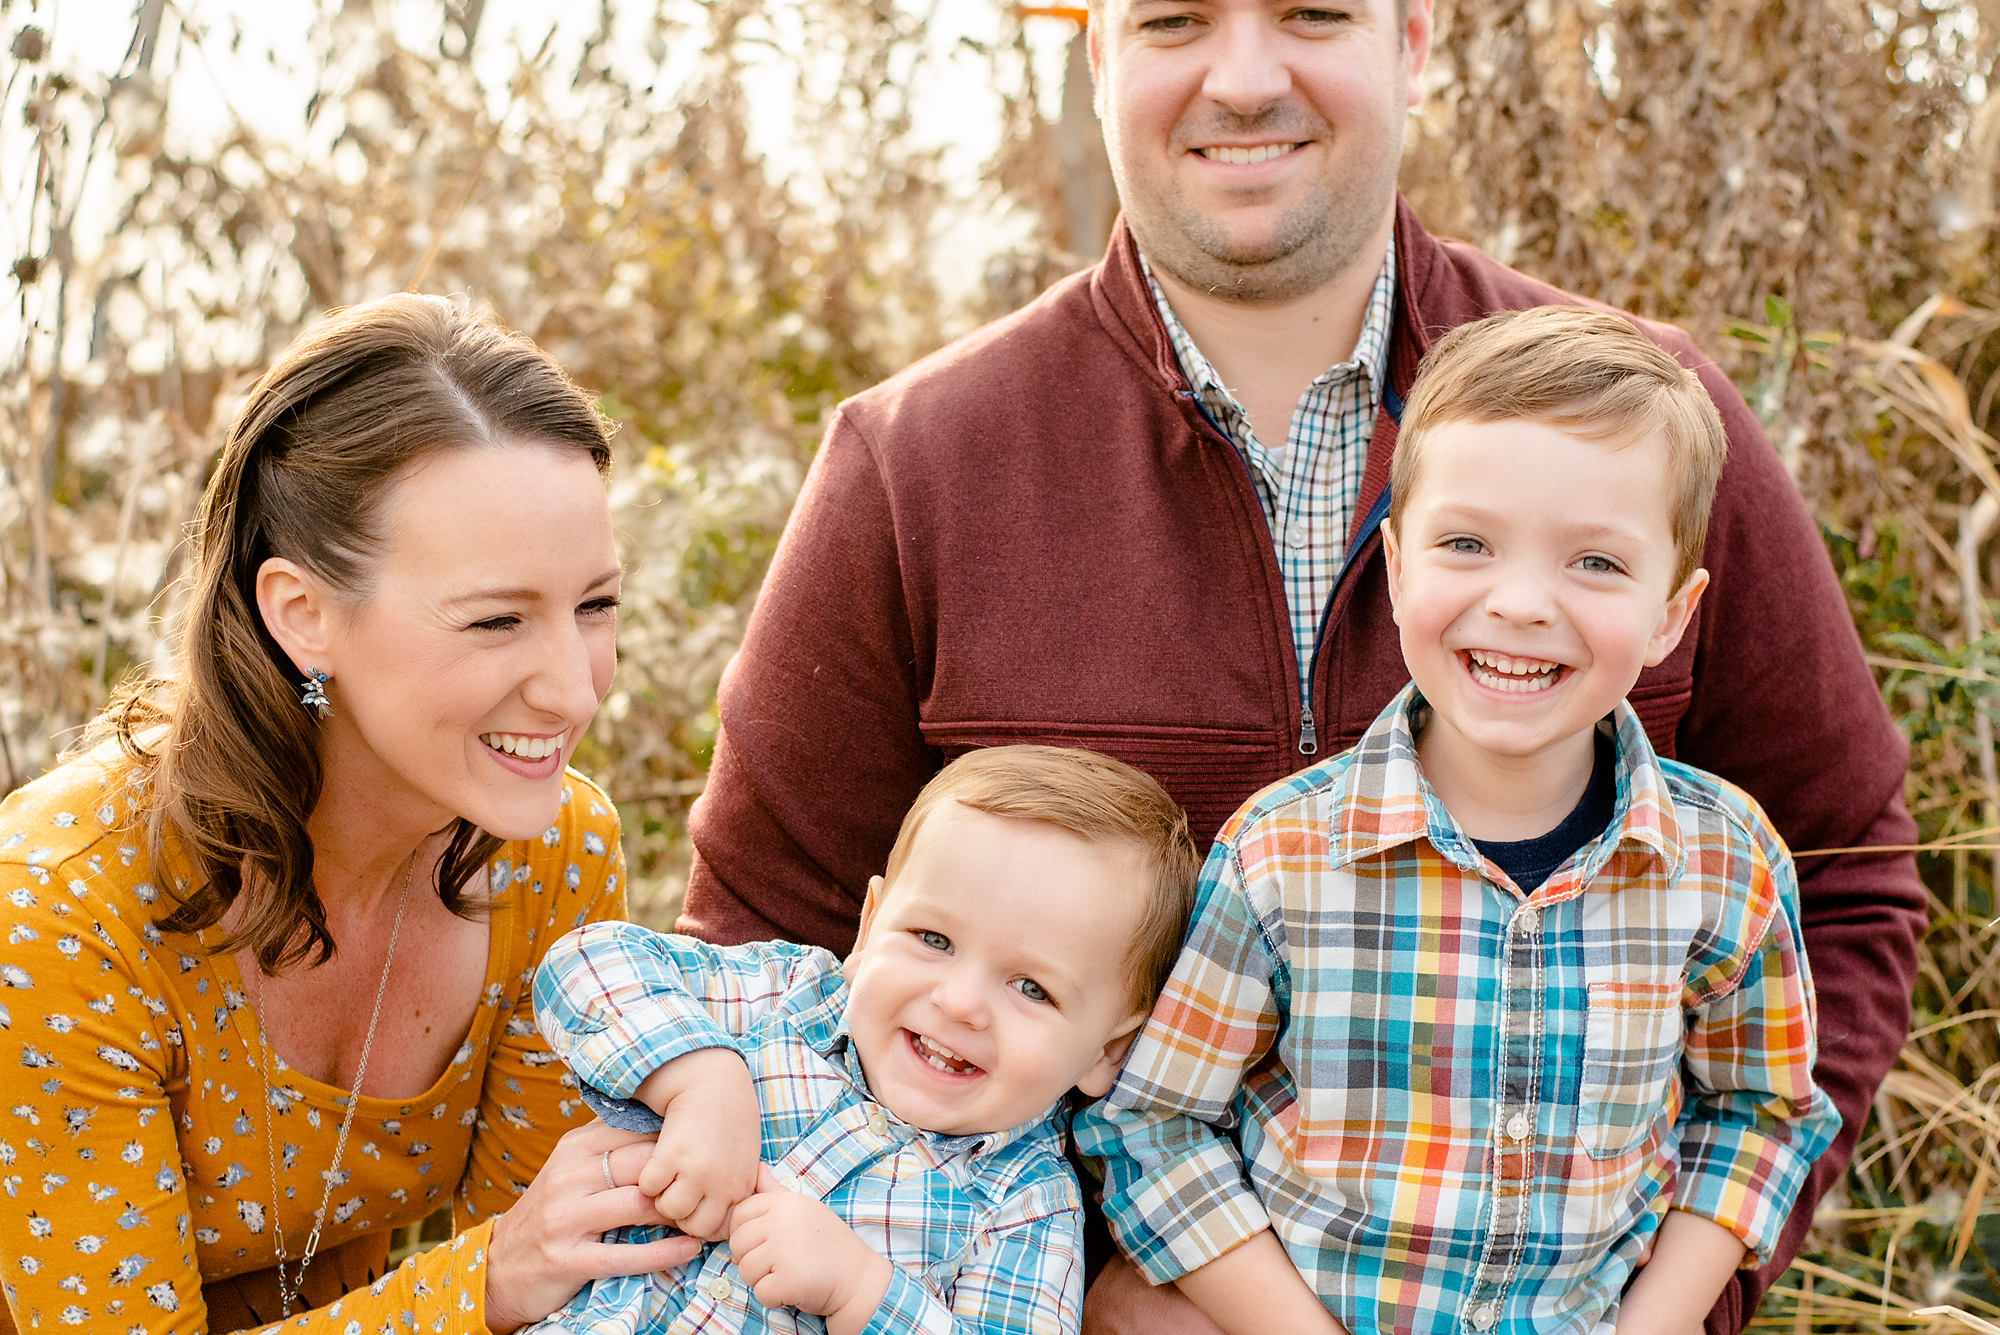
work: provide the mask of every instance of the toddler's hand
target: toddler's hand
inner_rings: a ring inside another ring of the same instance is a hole
[[[729,1234],[731,1208],[750,1197],[756,1186],[761,1138],[760,1112],[744,1060],[730,1049],[714,1048],[687,1053],[662,1066],[639,1087],[639,1098],[662,1114],[663,1122],[651,1157],[641,1172],[637,1186],[654,1200],[660,1217],[690,1236],[716,1242]]]
[[[785,1190],[766,1165],[757,1166],[756,1194],[736,1208],[729,1234],[730,1252],[740,1273],[766,1307],[787,1306],[826,1317],[829,1335],[851,1335],[865,1328],[892,1280],[891,1262],[874,1251],[823,1202]]]

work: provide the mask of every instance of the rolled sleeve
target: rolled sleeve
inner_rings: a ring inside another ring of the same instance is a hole
[[[1748,906],[1765,925],[1734,986],[1694,1008],[1682,1061],[1691,1101],[1681,1131],[1680,1178],[1673,1205],[1712,1220],[1736,1234],[1750,1251],[1745,1269],[1769,1262],[1812,1164],[1839,1133],[1842,1117],[1811,1076],[1816,1052],[1812,982],[1806,966],[1791,863],[1771,835],[1764,850],[1771,858],[1754,883]]]
[[[1104,1209],[1107,1222],[1132,1263],[1154,1284],[1169,1283],[1219,1258],[1270,1225],[1269,1215],[1244,1175],[1240,1153],[1234,1142],[1203,1121],[1189,1116],[1114,1109],[1101,1103],[1077,1118],[1076,1137],[1081,1152],[1105,1157]]]
[[[726,968],[710,946],[623,923],[598,923],[576,930],[554,943],[537,973],[534,988],[536,1021],[552,1049],[583,1082],[619,1098],[630,1098],[647,1077],[674,1058],[696,1050],[720,1047],[740,1051],[736,1040],[702,1001],[717,991],[736,993],[734,971]]]
[[[1173,973],[1108,1099],[1081,1112],[1074,1126],[1080,1149],[1105,1158],[1105,1214],[1115,1236],[1132,1261],[1155,1283],[1165,1283],[1216,1259],[1269,1225],[1268,1214],[1245,1176],[1240,1148],[1226,1130],[1239,1122],[1238,1101],[1245,1074],[1264,1057],[1279,1030],[1280,1006],[1273,988],[1275,953],[1246,894],[1234,848],[1219,842],[1205,865],[1192,928]]]

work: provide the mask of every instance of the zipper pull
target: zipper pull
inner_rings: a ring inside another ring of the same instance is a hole
[[[1302,721],[1297,750],[1303,755],[1315,755],[1318,749],[1315,724],[1310,704],[1302,701]]]

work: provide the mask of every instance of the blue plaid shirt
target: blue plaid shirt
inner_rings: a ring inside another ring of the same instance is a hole
[[[762,1158],[788,1187],[822,1200],[896,1269],[865,1335],[886,1331],[1074,1333],[1079,1328],[1083,1267],[1079,1192],[1062,1154],[1059,1120],[1048,1114],[1026,1126],[980,1135],[949,1137],[913,1128],[872,1099],[846,1028],[847,987],[836,958],[824,950],[777,941],[725,948],[610,921],[571,933],[551,946],[533,986],[537,1020],[550,1045],[583,1082],[622,1099],[663,1063],[692,1050],[728,1046],[748,1062],[762,1113]],[[550,1330],[823,1332],[822,1317],[763,1306],[734,1270],[725,1246],[713,1245],[677,1272],[596,1281],[550,1321]],[[659,1229],[625,1230],[631,1242],[661,1236]]]
[[[1319,624],[1343,566],[1347,531],[1358,495],[1386,371],[1397,266],[1393,237],[1369,298],[1364,324],[1350,359],[1323,372],[1304,391],[1277,448],[1259,440],[1244,409],[1182,325],[1141,254],[1141,264],[1179,364],[1207,412],[1230,437],[1247,462],[1265,512],[1286,592],[1302,690],[1309,681]]]

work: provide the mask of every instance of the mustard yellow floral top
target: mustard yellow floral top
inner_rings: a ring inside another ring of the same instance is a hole
[[[220,935],[164,936],[154,924],[170,904],[138,828],[144,797],[115,751],[101,750],[58,769],[0,803],[0,1030],[0,1068],[11,1068],[0,1103],[0,1285],[19,1331],[203,1332],[275,1321],[272,1168],[286,1253],[296,1262],[319,1206],[348,1094],[277,1064],[275,1089],[261,1075],[257,1023],[231,956],[209,953]],[[523,1191],[564,1131],[589,1122],[571,1077],[538,1035],[531,1011],[532,974],[551,940],[586,921],[624,916],[623,865],[616,812],[602,791],[570,772],[558,821],[538,839],[505,844],[489,865],[490,933],[483,1001],[447,1072],[419,1098],[360,1100],[305,1290],[314,1310],[285,1324],[286,1332],[481,1332],[490,1221]],[[389,1233],[450,1203],[455,1237],[385,1275]],[[187,864],[170,857],[170,875],[187,875]]]

